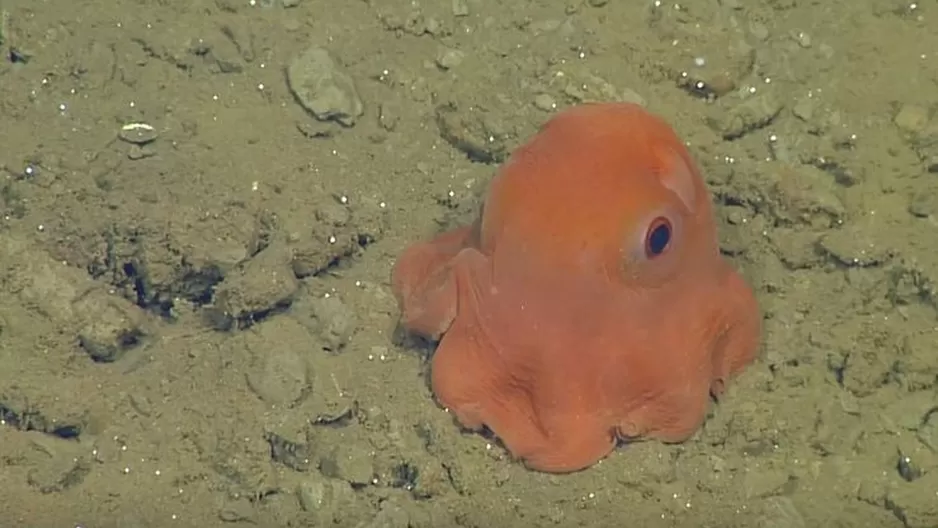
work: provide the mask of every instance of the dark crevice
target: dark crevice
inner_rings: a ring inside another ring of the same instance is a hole
[[[13,405],[0,401],[0,419],[6,425],[22,431],[38,431],[61,439],[74,440],[79,438],[83,430],[83,425],[79,423],[64,422],[60,420],[52,420],[39,411],[26,408],[18,409]]]

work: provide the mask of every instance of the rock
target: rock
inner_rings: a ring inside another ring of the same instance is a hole
[[[794,481],[794,477],[787,471],[783,469],[754,469],[746,472],[743,481],[743,486],[745,493],[747,499],[760,498],[766,498],[778,495],[783,495],[785,488],[789,486]]]
[[[891,258],[894,253],[892,249],[883,245],[872,237],[868,231],[853,224],[849,224],[837,229],[833,229],[819,238],[819,248],[840,265],[851,267],[865,267],[881,265]]]
[[[42,493],[52,493],[61,492],[82,483],[84,479],[91,471],[92,467],[90,462],[77,444],[62,442],[55,442],[37,432],[30,432],[32,447],[40,454],[37,458],[36,462],[27,474],[27,483]]]
[[[270,447],[271,459],[295,471],[301,472],[305,472],[309,471],[311,464],[311,449],[309,444],[305,442],[295,442],[274,432],[267,432],[265,437]]]
[[[252,504],[247,498],[241,497],[230,497],[225,499],[224,503],[218,511],[218,519],[226,523],[238,523],[257,524],[257,514]]]
[[[512,147],[507,141],[508,133],[495,114],[475,107],[467,109],[453,102],[437,105],[435,113],[440,135],[445,141],[458,150],[466,154],[469,159],[477,162],[495,164],[504,161]]]
[[[289,64],[286,74],[289,88],[300,105],[320,121],[335,121],[346,127],[354,126],[358,117],[362,116],[364,111],[363,104],[351,76],[342,70],[328,50],[318,47],[311,47]]]
[[[299,286],[297,279],[292,268],[292,254],[284,244],[275,243],[241,264],[228,275],[216,288],[216,296],[214,308],[207,311],[209,322],[219,329],[228,329],[234,326],[246,327],[274,311],[285,309],[291,304]]]
[[[452,12],[455,17],[464,17],[469,15],[470,11],[469,6],[466,0],[452,0]]]
[[[131,302],[123,298],[112,294],[88,277],[84,271],[56,262],[48,255],[24,241],[8,237],[0,245],[0,254],[7,255],[6,266],[0,266],[0,280],[19,285],[17,294],[21,303],[32,308],[46,317],[57,327],[67,332],[74,332],[81,346],[95,361],[110,362],[118,360],[129,350],[141,344],[144,337],[148,335],[146,314]]]
[[[144,308],[159,311],[168,316],[175,316],[174,310],[182,299],[200,305],[212,298],[215,285],[230,271],[249,256],[246,245],[249,234],[242,237],[221,236],[205,223],[179,232],[170,237],[157,230],[127,226],[107,233],[111,263],[93,262],[88,264],[94,275],[111,276],[110,281],[117,293]]]
[[[842,200],[838,195],[840,188],[829,175],[813,167],[801,165],[799,166],[783,165],[773,173],[775,180],[772,185],[765,188],[763,202],[771,207],[774,218],[795,224],[806,224],[826,229],[838,225],[846,213]]]
[[[94,361],[107,363],[119,360],[130,350],[140,345],[148,334],[144,327],[144,317],[140,310],[122,298],[111,296],[99,289],[79,301],[79,311],[90,315],[79,333],[79,344]]]
[[[334,296],[322,297],[309,297],[297,302],[291,311],[292,315],[308,327],[315,334],[324,350],[335,353],[340,352],[348,342],[355,329],[355,316],[352,310],[340,299]]]
[[[241,343],[251,356],[250,366],[245,375],[248,386],[260,399],[269,404],[281,408],[287,408],[301,401],[310,392],[310,366],[305,358],[299,351],[304,350],[312,339],[305,328],[290,318],[278,317],[263,322],[244,333]]]
[[[314,221],[311,228],[308,219],[304,218],[282,227],[292,254],[291,264],[294,274],[301,279],[320,274],[328,269],[341,265],[344,260],[355,256],[366,246],[379,239],[384,232],[388,211],[379,204],[363,203],[353,203],[339,204],[331,197],[321,203],[315,205]]]
[[[930,120],[929,115],[930,113],[928,109],[919,105],[906,103],[901,106],[893,118],[893,122],[899,130],[907,134],[917,134],[922,132],[927,126]]]
[[[733,140],[769,125],[781,112],[783,105],[772,94],[765,93],[744,99],[716,118],[709,120],[710,126],[726,140]]]
[[[339,520],[347,521],[350,513],[356,511],[356,501],[355,492],[349,484],[340,480],[326,478],[312,472],[308,477],[299,483],[296,488],[296,495],[301,508],[312,516],[314,521],[313,526],[322,526],[335,525]]]
[[[926,189],[926,190],[919,191],[910,197],[908,208],[909,213],[918,218],[936,219],[938,215],[938,196]]]
[[[699,63],[695,61],[694,65],[681,73],[678,78],[677,85],[692,95],[708,99],[715,99],[734,93],[747,77],[751,75],[755,64],[756,53],[754,48],[743,42],[739,42],[729,46],[725,53],[716,54]]]
[[[818,241],[821,236],[814,232],[784,227],[777,227],[769,232],[768,236],[781,262],[789,269],[804,269],[818,266],[824,261],[824,257],[818,250]]]
[[[557,103],[555,99],[549,94],[542,93],[535,96],[533,102],[534,106],[540,110],[547,112],[553,111],[557,109]]]
[[[436,65],[443,70],[449,70],[459,66],[465,58],[465,52],[456,49],[444,48],[439,51],[435,61]]]
[[[320,471],[324,476],[345,481],[354,487],[359,487],[372,484],[375,477],[374,458],[371,449],[355,444],[339,444],[322,456],[320,460]]]

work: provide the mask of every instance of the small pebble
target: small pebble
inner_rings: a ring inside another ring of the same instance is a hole
[[[535,96],[533,103],[535,107],[541,110],[549,112],[555,110],[557,106],[555,99],[551,96],[547,94],[539,94]]]
[[[462,62],[465,57],[465,53],[459,50],[451,49],[443,49],[438,55],[435,62],[438,67],[444,70],[449,70],[458,66]]]
[[[454,16],[459,17],[464,17],[469,15],[469,8],[466,0],[452,0],[452,11]]]

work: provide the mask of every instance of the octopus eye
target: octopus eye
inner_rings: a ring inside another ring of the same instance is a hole
[[[650,259],[659,256],[669,248],[672,237],[672,224],[666,217],[656,217],[650,224],[645,236],[644,246],[646,257]]]

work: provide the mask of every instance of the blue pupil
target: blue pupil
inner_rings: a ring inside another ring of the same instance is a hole
[[[648,234],[646,244],[646,248],[649,256],[657,256],[664,252],[670,242],[671,236],[671,227],[666,223],[661,223],[654,227]]]

